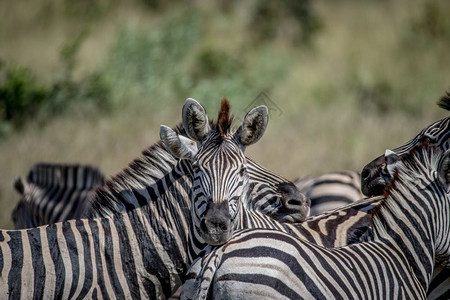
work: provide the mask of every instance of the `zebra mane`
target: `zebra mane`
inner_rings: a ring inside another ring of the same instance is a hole
[[[231,107],[228,99],[224,97],[221,100],[221,106],[220,110],[218,114],[218,120],[216,126],[216,127],[219,132],[222,139],[223,140],[225,140],[226,135],[229,133],[233,119],[233,115],[231,113]]]
[[[438,104],[438,106],[446,110],[450,111],[450,90],[449,90],[440,98],[437,104]]]
[[[149,186],[156,184],[174,168],[178,161],[165,147],[161,141],[159,141],[143,151],[140,156],[132,161],[129,165],[117,174],[106,180],[105,184],[97,188],[90,199],[91,206],[87,216],[103,217],[117,213],[123,210],[133,209],[139,206],[138,201],[139,195],[134,194],[134,191],[144,189]],[[172,129],[179,134],[186,135],[184,129],[179,125]]]

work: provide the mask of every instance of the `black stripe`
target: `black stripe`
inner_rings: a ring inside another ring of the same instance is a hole
[[[83,252],[84,253],[85,277],[82,288],[78,297],[81,299],[85,298],[87,294],[93,285],[94,284],[93,279],[93,269],[97,266],[93,266],[92,263],[91,255],[90,251],[93,246],[90,242],[88,236],[86,232],[85,224],[80,220],[76,220],[77,227],[80,232],[82,240]]]
[[[0,274],[3,271],[4,267],[4,260],[3,251],[0,251]],[[0,243],[5,241],[5,239],[3,233],[5,231],[1,230],[0,231]]]
[[[51,257],[53,261],[55,268],[55,281],[56,279],[55,288],[55,298],[61,299],[62,298],[65,279],[65,267],[62,260],[58,242],[57,226],[61,226],[61,223],[55,224],[49,225],[46,229],[47,239],[49,247]],[[59,237],[62,238],[64,237]]]
[[[9,299],[20,299],[21,293],[21,287],[22,279],[21,279],[24,274],[22,274],[23,259],[23,249],[21,233],[20,231],[9,231],[10,240],[7,243],[11,250],[11,267],[10,271],[8,275],[9,291]]]
[[[65,240],[67,247],[71,265],[72,271],[72,281],[69,295],[69,299],[73,295],[78,285],[79,277],[80,274],[78,258],[78,251],[73,231],[69,222],[58,223],[62,226],[63,236]]]
[[[28,239],[29,239],[32,258],[32,263],[34,271],[34,298],[41,298],[45,289],[43,277],[45,279],[46,267],[43,260],[42,250],[42,246],[40,234],[40,228],[34,228],[36,229],[27,230]]]

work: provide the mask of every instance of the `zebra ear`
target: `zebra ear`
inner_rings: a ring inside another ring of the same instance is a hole
[[[242,123],[236,131],[235,135],[239,142],[245,147],[252,144],[257,142],[261,138],[264,133],[267,126],[268,120],[268,110],[266,106],[262,105],[252,109],[251,111],[246,114]]]
[[[209,132],[211,130],[206,112],[203,106],[194,99],[188,98],[186,100],[182,110],[182,124],[188,136],[193,139],[197,141],[201,141]]]
[[[388,173],[391,177],[394,175],[395,170],[398,166],[398,162],[400,161],[400,158],[396,153],[389,149],[386,149],[385,152],[385,159],[386,169]]]
[[[450,191],[450,150],[447,150],[444,154],[442,158],[440,160],[438,166],[438,175],[439,179],[445,190],[448,194]]]
[[[164,144],[175,157],[182,159],[192,159],[196,155],[197,151],[197,143],[190,139],[183,136],[179,135],[169,127],[162,125],[160,127],[160,138]]]

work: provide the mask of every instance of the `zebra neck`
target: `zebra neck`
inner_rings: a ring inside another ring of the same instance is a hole
[[[388,244],[393,248],[398,248],[412,269],[418,280],[425,289],[430,281],[434,266],[435,259],[436,227],[435,215],[433,212],[436,208],[434,204],[422,199],[432,199],[436,197],[430,190],[428,194],[424,190],[420,190],[426,193],[415,198],[410,189],[401,187],[394,191],[391,191],[389,196],[380,205],[379,210],[375,212],[372,220],[374,239],[375,242],[380,241]]]
[[[191,184],[190,176],[185,175],[192,173],[190,164],[183,160],[177,162],[172,155],[162,148],[156,148],[158,151],[151,152],[152,156],[146,159],[141,158],[136,160],[126,169],[108,181],[102,187],[98,188],[91,202],[90,216],[99,217],[104,217],[124,210],[129,211],[142,206],[146,205],[151,201],[159,201],[158,198],[167,193],[175,182],[180,181]],[[143,152],[149,155],[149,153]]]
[[[194,222],[190,221],[189,227],[187,255],[187,265],[190,266],[196,259],[205,255],[208,251],[208,245],[200,235],[199,231],[200,221]],[[194,214],[191,210],[191,214],[194,215]]]

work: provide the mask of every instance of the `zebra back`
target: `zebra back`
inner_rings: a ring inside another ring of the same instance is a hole
[[[323,174],[315,177],[307,176],[298,179],[294,181],[295,184],[311,201],[310,215],[315,215],[353,202],[365,198],[361,191],[361,177],[359,172],[351,171],[340,171]]]
[[[27,182],[23,183],[20,178],[16,179],[14,183],[14,187],[22,197],[13,211],[12,218],[16,229],[29,228],[75,218],[82,216],[89,205],[88,198],[96,186],[103,184],[104,178],[101,172],[96,168],[87,165],[69,164],[58,164],[40,163],[33,166],[27,177]]]

